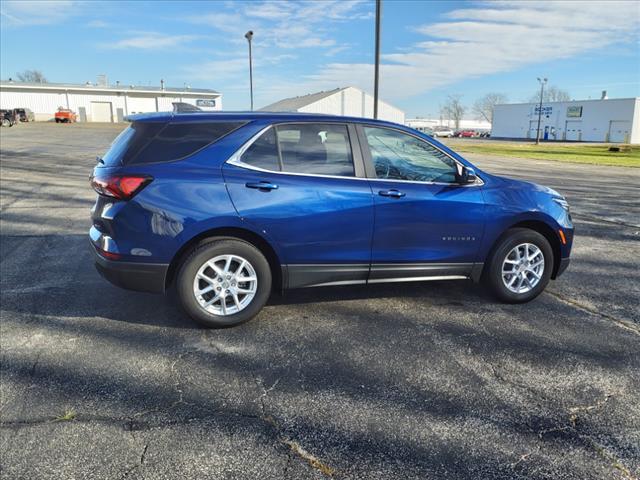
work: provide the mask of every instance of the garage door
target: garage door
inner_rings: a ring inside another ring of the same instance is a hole
[[[113,121],[112,116],[112,107],[111,102],[91,102],[91,118],[93,122],[109,122],[109,123]]]
[[[582,141],[582,121],[566,121],[565,128],[565,134],[564,139],[570,141]]]
[[[609,142],[616,143],[627,143],[629,140],[629,136],[631,128],[631,122],[627,121],[610,121],[609,136]]]

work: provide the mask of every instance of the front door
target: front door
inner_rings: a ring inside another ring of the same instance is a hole
[[[373,196],[369,183],[364,177],[364,170],[358,150],[355,157],[351,145],[351,136],[355,136],[355,129],[344,124],[330,123],[296,123],[270,127],[238,158],[233,159],[224,166],[223,172],[233,204],[241,217],[276,243],[290,288],[316,285],[366,282],[369,269],[373,223]]]
[[[444,152],[424,140],[396,129],[371,127],[365,127],[361,130],[361,140],[365,147],[365,161],[369,161],[375,169],[375,179],[371,180],[375,206],[375,226],[372,250],[372,263],[369,281],[374,282],[394,278],[466,277],[470,275],[481,244],[484,226],[485,210],[480,184],[462,185],[456,183],[458,164]]]

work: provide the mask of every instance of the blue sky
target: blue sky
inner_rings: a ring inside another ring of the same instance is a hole
[[[84,83],[106,73],[111,83],[158,85],[162,77],[168,86],[212,88],[223,93],[223,109],[232,110],[249,108],[247,43],[243,36],[248,29],[254,30],[254,77],[255,101],[257,108],[286,97],[351,85],[373,91],[373,69],[374,1],[330,0],[307,2],[261,1],[134,2],[106,1],[1,1],[0,74],[4,80],[25,69],[40,69],[51,82]],[[409,116],[436,116],[448,95],[460,95],[467,106],[489,91],[503,93],[513,102],[526,101],[537,89],[536,76],[548,76],[550,84],[567,90],[574,99],[598,98],[602,89],[608,90],[610,98],[640,96],[640,2],[586,1],[551,2],[501,1],[441,2],[385,0],[383,4],[381,98],[405,110]]]

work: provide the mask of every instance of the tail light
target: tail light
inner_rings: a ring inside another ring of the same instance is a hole
[[[143,175],[115,175],[117,176],[99,177],[91,177],[91,185],[97,193],[122,200],[129,200],[138,193],[153,180],[152,177]]]

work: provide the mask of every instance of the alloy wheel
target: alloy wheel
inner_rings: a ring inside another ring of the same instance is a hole
[[[502,265],[502,279],[505,286],[512,292],[519,294],[527,293],[534,289],[541,279],[543,275],[545,266],[545,261],[543,253],[535,244],[529,243],[525,243],[515,246],[506,256]]]
[[[258,288],[258,281],[256,271],[249,261],[237,255],[219,255],[207,261],[201,266],[196,274],[193,285],[193,293],[200,307],[209,313],[220,316],[232,315],[241,311],[249,305],[255,296]]]

